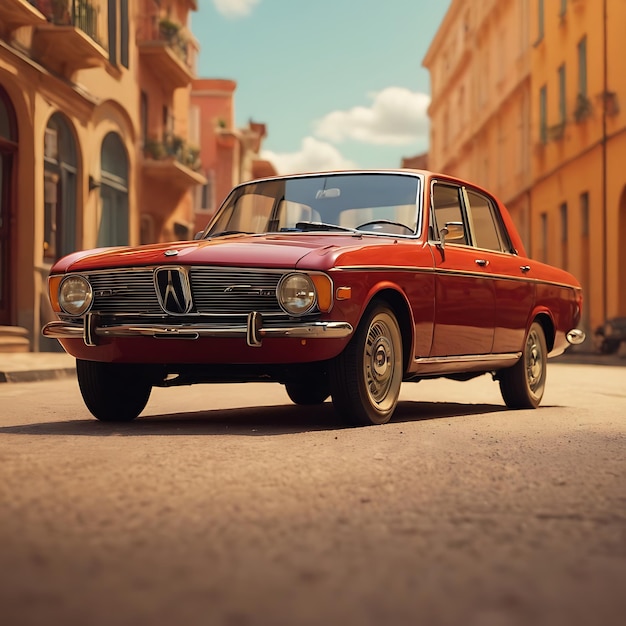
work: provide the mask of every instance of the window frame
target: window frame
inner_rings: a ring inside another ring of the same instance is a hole
[[[461,218],[465,232],[466,242],[451,241],[445,245],[456,245],[494,253],[499,253],[515,255],[516,252],[500,211],[498,202],[490,194],[469,185],[438,179],[431,182],[431,195],[429,241],[436,243],[442,243],[439,236],[440,228],[436,214],[437,210],[434,198],[436,186],[456,188]],[[472,210],[472,204],[469,198],[470,193],[475,195],[484,200],[494,225],[495,231],[499,244],[499,249],[478,247],[477,243],[476,230],[473,219]]]

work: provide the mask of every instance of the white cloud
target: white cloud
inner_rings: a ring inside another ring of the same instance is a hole
[[[372,95],[372,103],[370,107],[358,106],[346,111],[335,111],[328,114],[316,123],[316,135],[333,143],[338,143],[347,139],[378,145],[407,145],[419,140],[428,140],[428,120],[427,109],[431,99],[427,94],[413,92],[408,89],[399,87],[389,87]]]
[[[311,137],[307,137],[302,140],[300,151],[291,153],[276,153],[265,149],[262,153],[262,158],[271,162],[279,174],[299,173],[346,169],[353,169],[357,166],[351,161],[342,156],[334,146]]]
[[[260,0],[212,0],[218,12],[226,17],[231,18],[245,17],[249,15]]]

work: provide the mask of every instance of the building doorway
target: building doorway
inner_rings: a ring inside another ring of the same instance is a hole
[[[12,242],[11,238],[14,218],[13,212],[14,200],[14,168],[18,146],[17,137],[17,128],[14,110],[7,94],[0,85],[0,325],[11,325],[13,321],[12,285],[14,281],[11,271],[14,266],[11,262],[12,256]]]

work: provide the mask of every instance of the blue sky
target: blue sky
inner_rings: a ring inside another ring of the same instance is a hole
[[[192,16],[192,29],[201,46],[197,69],[198,77],[236,80],[235,109],[237,126],[246,126],[249,120],[266,124],[268,135],[263,144],[263,156],[271,160],[281,173],[355,167],[372,168],[399,167],[402,159],[428,149],[429,74],[420,64],[450,4],[448,0],[198,0],[199,9]]]

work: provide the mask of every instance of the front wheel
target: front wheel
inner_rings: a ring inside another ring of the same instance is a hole
[[[150,380],[140,365],[134,365],[96,362],[77,359],[77,376],[80,390],[85,404],[89,410],[98,420],[116,422],[129,421],[137,417],[145,407],[150,395],[152,386]]]
[[[341,354],[332,362],[330,379],[332,400],[336,410],[350,423],[356,425],[384,424],[389,421],[397,405],[403,374],[402,343],[400,329],[393,311],[384,304],[380,303],[372,306],[365,314],[354,336]]]
[[[500,390],[507,407],[515,409],[529,409],[538,407],[543,396],[545,387],[547,368],[547,347],[544,330],[538,322],[533,322],[529,329],[521,358],[513,367],[501,371],[499,375]]]

